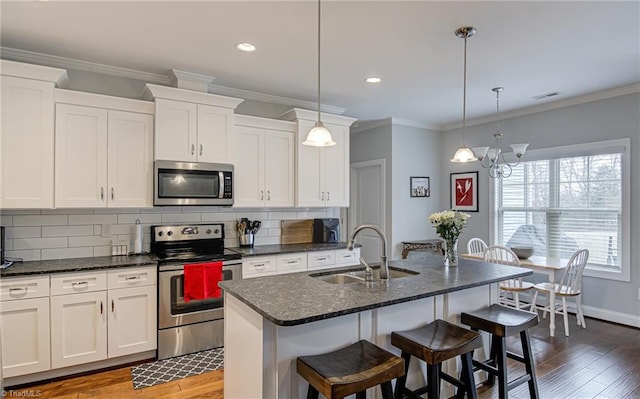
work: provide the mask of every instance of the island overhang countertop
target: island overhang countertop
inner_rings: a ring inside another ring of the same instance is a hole
[[[360,282],[344,284],[332,284],[310,276],[310,275],[329,274],[363,269],[363,267],[352,267],[319,271],[312,271],[240,280],[221,281],[220,285],[226,293],[235,297],[275,325],[284,326],[293,326],[405,302],[499,282],[505,280],[533,274],[531,269],[460,259],[457,267],[448,267],[423,261],[399,260],[389,262],[391,268],[402,269],[420,273],[416,275],[388,280],[387,284],[379,282],[369,283]]]

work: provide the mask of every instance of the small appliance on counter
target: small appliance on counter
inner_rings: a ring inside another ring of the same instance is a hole
[[[313,243],[335,243],[340,242],[340,223],[338,218],[318,218],[313,220]]]

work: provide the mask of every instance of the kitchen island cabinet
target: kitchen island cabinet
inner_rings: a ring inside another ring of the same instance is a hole
[[[503,280],[533,274],[528,269],[485,263],[483,267],[466,260],[461,260],[458,267],[448,269],[441,264],[429,264],[405,260],[392,262],[390,266],[419,274],[389,280],[387,284],[357,282],[346,284],[332,284],[310,276],[335,272],[337,270],[299,273],[256,278],[247,280],[220,282],[225,292],[225,398],[278,398],[305,397],[307,383],[296,374],[295,361],[297,356],[324,353],[343,347],[364,338],[395,353],[400,352],[390,345],[390,332],[414,328],[438,318],[456,322],[460,312],[475,310],[496,302],[498,293],[496,283]],[[408,377],[408,385],[423,381],[418,362],[413,362]]]

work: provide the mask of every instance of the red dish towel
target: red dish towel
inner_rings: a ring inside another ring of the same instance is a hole
[[[184,289],[184,301],[188,302],[192,300],[200,300],[210,298],[217,298],[221,296],[221,290],[217,284],[221,281],[223,276],[222,271],[222,262],[207,262],[209,263],[189,264],[185,264],[183,268],[184,272],[183,291]]]

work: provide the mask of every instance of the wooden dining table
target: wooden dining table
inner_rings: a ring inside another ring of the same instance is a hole
[[[532,256],[526,259],[519,259],[521,266],[532,270],[536,273],[547,275],[550,283],[555,283],[556,279],[556,272],[563,271],[567,265],[568,259],[554,257],[536,256]],[[468,253],[460,255],[464,258],[474,260],[484,260],[484,253]],[[551,312],[550,321],[550,336],[554,337],[555,331],[555,313]],[[551,306],[555,306],[555,294],[554,290],[551,290],[549,296]]]

